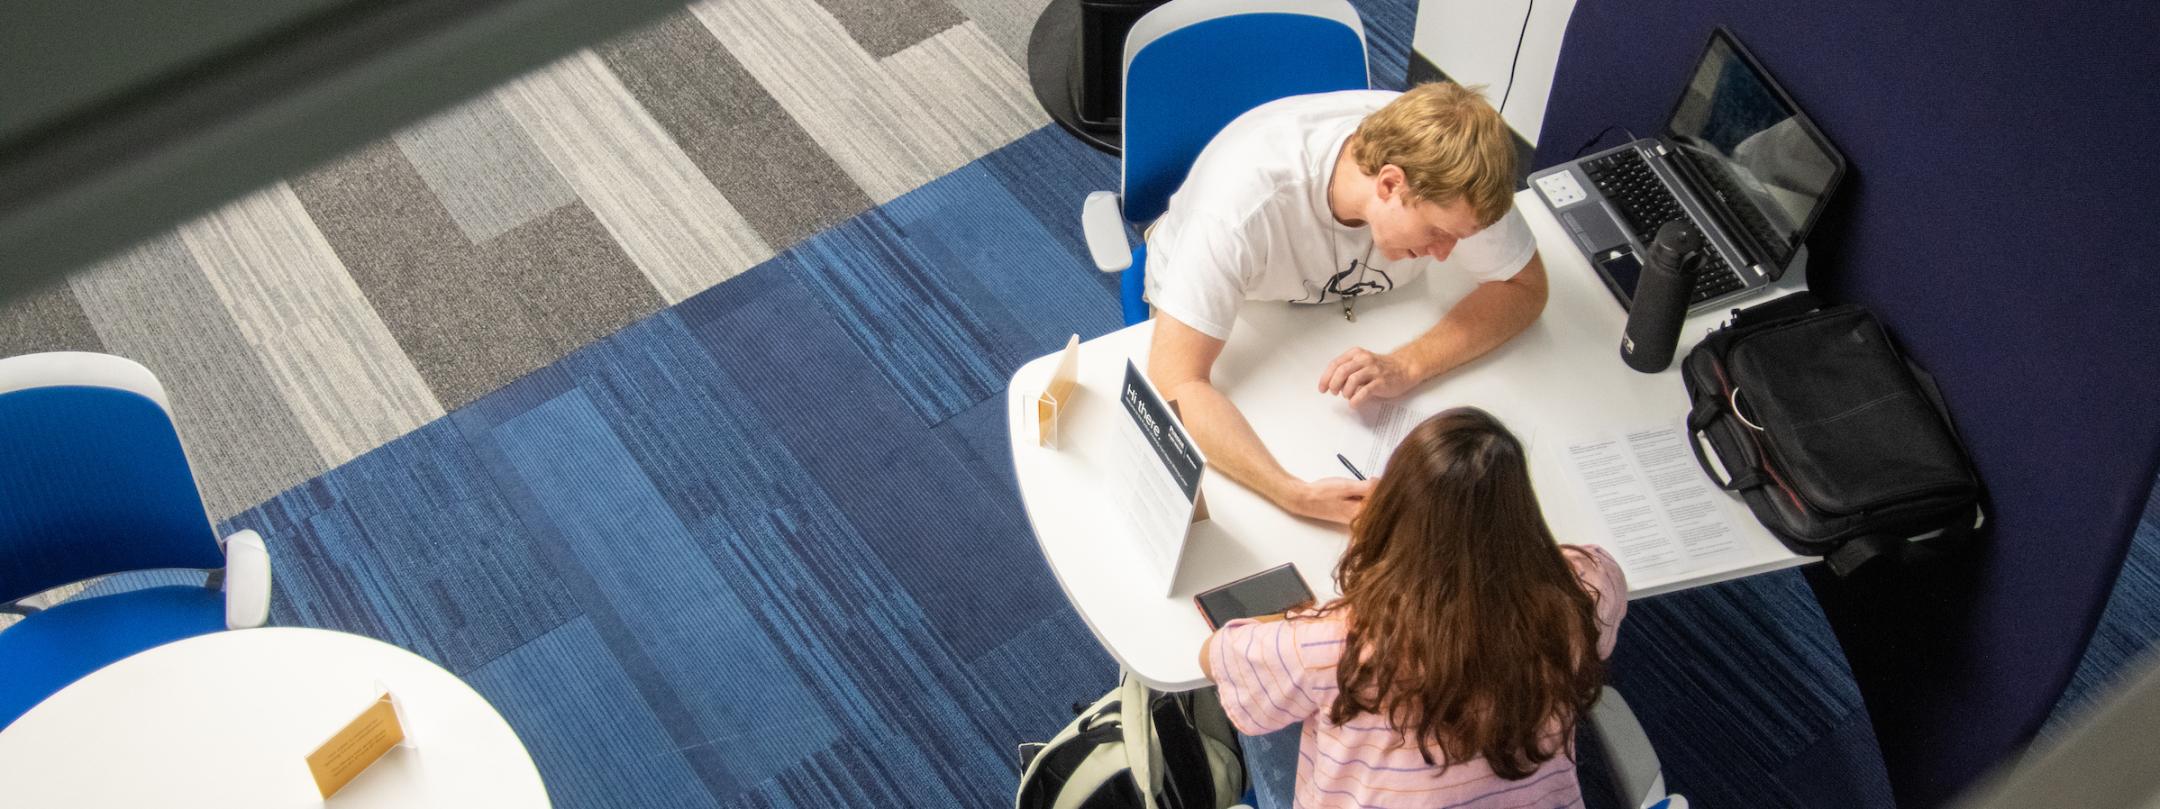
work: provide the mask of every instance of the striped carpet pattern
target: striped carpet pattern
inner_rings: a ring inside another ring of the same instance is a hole
[[[582,51],[303,175],[272,185],[35,294],[0,304],[0,356],[48,350],[101,350],[134,358],[157,370],[168,388],[212,513],[221,520],[420,427],[592,341],[718,284],[819,232],[950,172],[1046,124],[1021,68],[1028,28],[1047,0],[706,0],[624,37]],[[1408,3],[1398,3],[1401,31],[1408,32]]]
[[[1114,182],[1113,162],[1045,129],[890,204],[867,212],[728,281],[600,340],[230,521],[272,535],[280,588],[274,622],[329,627],[384,638],[439,662],[486,694],[525,739],[558,806],[997,806],[1011,800],[1014,745],[1044,736],[1069,718],[1071,702],[1106,690],[1116,674],[1043,566],[1013,491],[999,382],[1025,359],[1053,350],[1072,329],[1091,337],[1119,326],[1109,281],[1085,264],[1074,209],[1085,190]],[[1047,210],[1027,197],[1064,201]]]

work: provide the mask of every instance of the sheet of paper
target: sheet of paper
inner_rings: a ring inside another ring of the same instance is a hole
[[[1359,416],[1370,433],[1370,442],[1358,469],[1369,478],[1375,478],[1384,474],[1386,462],[1411,428],[1423,419],[1414,419],[1407,408],[1394,402],[1385,402],[1368,409],[1360,408]]]
[[[1688,438],[1678,426],[1660,425],[1570,443],[1565,450],[1570,472],[1590,498],[1605,536],[1602,543],[1633,573],[1663,573],[1716,563],[1738,551],[1735,533],[1718,500],[1726,496],[1703,475],[1686,444]]]

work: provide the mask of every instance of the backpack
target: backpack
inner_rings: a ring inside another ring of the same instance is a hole
[[[1824,556],[1832,571],[1842,577],[1879,555],[1903,556],[1917,547],[1909,539],[1931,537],[1928,549],[1936,550],[1970,536],[1981,521],[1983,491],[1934,380],[1901,354],[1880,323],[1864,308],[1852,305],[1824,306],[1810,295],[1799,293],[1740,311],[1687,355],[1681,373],[1692,404],[1688,419],[1692,448],[1705,473],[1725,490],[1737,492],[1760,522],[1795,553]],[[1716,455],[1716,467],[1705,454],[1705,442]]]
[[[1047,743],[1022,745],[1022,769],[1014,809],[1227,809],[1243,794],[1245,774],[1236,736],[1212,688],[1182,693],[1157,692],[1127,674],[1116,687],[1084,709]]]

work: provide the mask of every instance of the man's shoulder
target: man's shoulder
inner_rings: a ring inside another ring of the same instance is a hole
[[[1283,116],[1313,115],[1326,116],[1347,115],[1360,117],[1378,109],[1402,94],[1398,91],[1366,89],[1358,89],[1294,95],[1276,99],[1257,105],[1240,118],[1251,116]]]
[[[1400,94],[1389,91],[1356,90],[1291,96],[1261,104],[1232,119],[1211,141],[1201,157],[1221,146],[1234,147],[1260,154],[1285,154],[1301,150],[1315,132],[1330,136],[1352,129],[1368,115]]]
[[[1325,153],[1350,133],[1363,118],[1399,94],[1387,91],[1360,90],[1293,96],[1262,104],[1230,121],[1196,157],[1185,185],[1202,194],[1235,194],[1241,200],[1290,184],[1312,182],[1315,169],[1331,164],[1334,155]]]

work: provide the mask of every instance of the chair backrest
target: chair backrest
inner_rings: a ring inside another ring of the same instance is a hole
[[[1171,0],[1136,21],[1126,40],[1124,74],[1122,209],[1128,222],[1145,223],[1159,217],[1200,151],[1231,120],[1260,104],[1293,95],[1369,88],[1363,27],[1348,0]]]
[[[164,568],[218,568],[224,559],[169,414],[164,391],[147,368],[119,357],[81,352],[53,352],[0,359],[0,601],[10,601],[63,584],[116,572]]]

